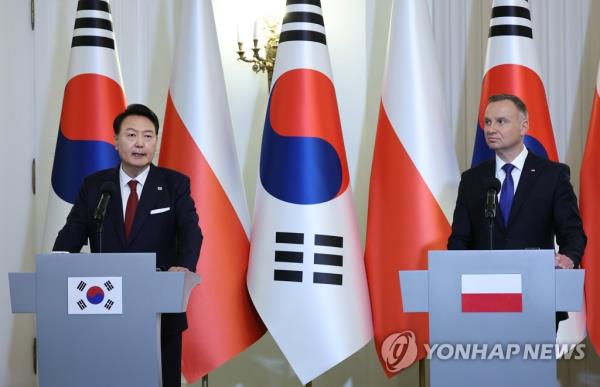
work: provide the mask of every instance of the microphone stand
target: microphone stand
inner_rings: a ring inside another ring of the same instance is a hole
[[[492,189],[487,192],[487,197],[485,209],[485,218],[488,219],[489,248],[491,250],[493,250],[493,226],[496,213],[496,206],[497,208],[496,199],[496,191]]]
[[[97,227],[96,232],[97,230],[98,244],[98,253],[102,253],[103,249],[103,243],[102,239],[104,221],[109,200],[110,200],[111,196],[109,193],[104,193],[101,198],[97,208],[94,214],[94,218],[97,222]]]
[[[98,222],[97,227],[98,247],[98,253],[102,253],[103,249],[103,244],[102,239],[103,231],[104,215],[97,220]]]
[[[98,253],[102,253],[103,249],[103,243],[102,239],[103,231],[103,224],[109,202],[112,196],[112,192],[114,192],[114,183],[104,183],[102,187],[102,194],[92,218],[97,221],[98,250]]]
[[[488,232],[489,230],[489,249],[492,250],[493,250],[493,222],[495,220],[491,217],[489,217]]]

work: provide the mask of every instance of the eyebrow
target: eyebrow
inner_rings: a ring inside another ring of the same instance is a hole
[[[152,129],[148,129],[138,130],[134,128],[124,128],[125,131],[129,131],[145,133],[155,133],[155,130]]]

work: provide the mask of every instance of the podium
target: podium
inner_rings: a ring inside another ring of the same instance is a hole
[[[143,387],[162,386],[160,354],[160,313],[177,313],[185,311],[191,289],[199,282],[199,277],[192,273],[155,271],[155,253],[106,253],[102,254],[43,254],[36,257],[36,273],[9,273],[12,313],[36,313],[39,383],[40,387],[104,387],[108,386]]]
[[[429,312],[430,372],[430,387],[471,386],[495,387],[500,386],[556,386],[556,337],[555,311],[578,311],[582,308],[584,270],[554,269],[554,250],[502,250],[470,251],[429,251],[428,271],[400,271],[400,280],[404,312]]]

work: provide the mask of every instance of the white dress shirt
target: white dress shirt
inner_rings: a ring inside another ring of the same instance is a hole
[[[520,178],[528,152],[527,148],[523,145],[523,149],[519,155],[510,163],[514,166],[511,173],[513,179],[515,194],[517,189]],[[496,157],[496,168],[495,177],[499,179],[502,185],[506,177],[506,172],[501,168],[507,163],[501,159],[497,154]],[[500,199],[500,192],[498,195],[498,199]]]

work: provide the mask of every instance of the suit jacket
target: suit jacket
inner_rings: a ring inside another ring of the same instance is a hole
[[[156,266],[162,270],[166,270],[172,266],[182,266],[195,271],[202,241],[202,236],[198,223],[198,218],[193,200],[190,195],[190,183],[188,177],[175,171],[150,165],[150,170],[142,190],[129,239],[125,240],[123,209],[120,188],[119,167],[105,170],[92,174],[84,179],[79,195],[69,214],[65,225],[57,236],[53,250],[77,253],[89,239],[92,252],[97,252],[99,247],[97,222],[93,221],[93,214],[101,195],[100,188],[105,181],[113,181],[117,189],[109,203],[104,221],[102,240],[102,251],[107,253],[114,252],[156,252]],[[179,333],[187,328],[185,313],[179,314],[164,314],[162,320],[162,334]],[[163,212],[150,214],[152,209],[167,209]]]
[[[559,246],[559,253],[566,255],[574,261],[575,267],[579,266],[587,241],[578,209],[577,200],[570,182],[570,171],[568,166],[538,157],[530,151],[527,156],[515,194],[507,226],[503,221],[499,206],[494,220],[493,249],[555,249],[554,237]],[[448,250],[489,250],[489,223],[484,212],[487,189],[484,182],[495,175],[496,166],[494,158],[466,171],[462,175],[453,220],[452,231],[448,241]],[[564,320],[568,315],[564,312],[558,312],[557,321]]]

